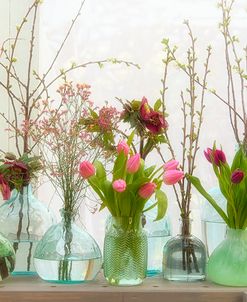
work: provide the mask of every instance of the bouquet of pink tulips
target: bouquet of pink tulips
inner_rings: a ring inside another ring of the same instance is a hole
[[[241,146],[237,152],[233,160],[231,167],[227,163],[226,157],[223,151],[215,148],[211,149],[209,148],[204,152],[205,156],[209,162],[213,165],[214,172],[218,179],[220,189],[222,193],[225,197],[227,201],[227,211],[226,213],[219,207],[217,203],[206,191],[201,184],[199,179],[190,175],[187,175],[191,182],[202,195],[207,199],[230,228],[237,229],[246,229],[247,225],[247,176],[246,178],[247,170],[247,157],[243,147]]]
[[[108,180],[107,178],[105,169],[101,162],[97,161],[91,163],[87,161],[83,161],[80,165],[80,173],[83,178],[88,180],[90,185],[102,201],[101,209],[107,207],[113,217],[132,217],[137,223],[143,212],[157,206],[157,215],[156,220],[163,218],[166,212],[167,206],[167,199],[166,195],[161,189],[163,179],[166,184],[172,185],[183,178],[183,172],[177,169],[178,163],[175,161],[168,163],[164,166],[165,171],[161,171],[163,167],[156,169],[156,165],[146,168],[144,162],[139,153],[133,154],[130,149],[131,139],[129,139],[128,142],[122,141],[117,145],[117,157],[116,157],[112,173],[112,180]],[[146,202],[155,193],[156,202],[150,207],[144,210]]]

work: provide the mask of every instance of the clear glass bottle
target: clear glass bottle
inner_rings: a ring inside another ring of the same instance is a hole
[[[101,268],[102,264],[102,255],[99,247],[95,240],[93,239],[85,229],[80,228],[76,225],[74,216],[69,213],[62,211],[62,221],[59,223],[51,227],[45,234],[38,244],[34,256],[34,265],[39,276],[46,281],[60,283],[79,283],[94,280]]]
[[[19,192],[13,190],[11,198],[0,207],[0,230],[12,244],[16,255],[16,265],[13,274],[36,274],[33,263],[33,255],[37,244],[47,230],[54,222],[54,215],[44,204],[34,197],[31,184],[23,187],[23,189]]]
[[[196,237],[191,234],[191,222],[189,218],[185,218],[181,220],[181,233],[175,237],[171,238],[164,247],[163,254],[163,278],[173,281],[187,281],[185,282],[193,281],[204,280],[205,276],[206,260],[207,260],[205,247],[202,241]]]
[[[162,270],[163,248],[170,238],[171,240],[171,225],[169,216],[167,214],[162,220],[154,221],[156,217],[156,211],[149,210],[145,214],[145,219],[144,230],[146,231],[148,240],[148,252],[147,275],[149,277],[156,276],[162,274]]]
[[[226,238],[213,252],[209,259],[207,267],[207,276],[210,281],[223,285],[230,286],[240,286],[247,287],[247,230],[235,229],[227,229],[227,233]]]
[[[202,220],[202,238],[204,243],[205,243],[207,254],[208,258],[215,248],[225,239],[227,226],[223,220],[207,200],[203,200],[202,211],[201,209],[202,216],[201,214]],[[214,199],[221,208],[225,211],[226,209],[226,200],[218,187],[216,187],[209,190],[209,193]]]
[[[107,281],[112,285],[125,286],[131,286],[141,284],[146,276],[147,264],[147,237],[142,225],[141,217],[132,218],[134,217],[111,217],[108,221],[104,243],[104,275]]]

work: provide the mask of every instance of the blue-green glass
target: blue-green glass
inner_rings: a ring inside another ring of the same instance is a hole
[[[202,206],[202,236],[206,247],[207,255],[210,256],[214,249],[225,239],[226,231],[226,224],[208,201],[204,199]],[[209,190],[209,193],[214,199],[221,208],[225,211],[226,209],[226,200],[218,187],[216,187]]]
[[[12,244],[16,254],[16,264],[13,273],[19,275],[36,274],[33,262],[33,255],[37,244],[47,230],[54,222],[54,216],[50,210],[33,195],[31,184],[24,187],[21,192],[13,191],[10,199],[3,204],[0,208],[0,230]]]
[[[156,217],[157,213],[157,209],[153,209],[146,212],[145,215],[145,223],[144,230],[146,231],[148,240],[148,257],[147,272],[147,276],[150,277],[158,275],[162,273],[162,269],[163,247],[171,237],[171,225],[169,216],[167,214],[162,220],[154,221]]]
[[[205,280],[206,260],[206,250],[204,245],[202,241],[196,237],[191,234],[190,229],[190,223],[188,219],[183,219],[182,222],[181,233],[175,237],[171,238],[164,247],[163,254],[163,277],[168,280],[173,281],[183,281],[187,282]]]
[[[47,231],[37,246],[34,257],[34,265],[39,276],[46,281],[60,283],[79,283],[93,280],[101,269],[102,263],[102,257],[101,252],[97,243],[89,234],[86,230],[79,227],[75,224],[73,220],[68,222],[68,220],[63,219],[60,223],[53,226]]]
[[[106,279],[110,284],[120,286],[131,286],[141,284],[146,276],[147,264],[147,237],[145,231],[143,230],[140,218],[136,221],[131,217],[111,217],[108,221],[104,243],[104,275]]]
[[[232,229],[228,229],[227,232],[226,238],[214,251],[210,257],[208,262],[207,269],[207,275],[208,279],[214,282],[222,285],[233,286],[247,286],[247,230]]]
[[[5,237],[0,233],[0,281],[1,281],[9,276],[10,273],[14,270],[15,262],[15,253],[13,247],[7,238]]]

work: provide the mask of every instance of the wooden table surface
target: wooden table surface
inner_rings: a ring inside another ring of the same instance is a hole
[[[5,280],[0,283],[0,302],[29,302],[33,301],[65,302],[167,302],[219,302],[247,302],[247,288],[226,287],[220,286],[206,282],[186,283],[169,282],[159,278],[147,278],[142,285],[131,287],[117,287],[108,285],[100,275],[96,281],[91,283],[68,285],[64,285],[52,283],[48,283],[43,281],[37,277],[20,276],[16,276]]]

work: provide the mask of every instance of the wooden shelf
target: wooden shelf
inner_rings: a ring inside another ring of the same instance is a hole
[[[147,278],[142,285],[133,287],[120,287],[110,286],[101,276],[95,281],[91,283],[70,285],[64,285],[52,283],[48,283],[43,281],[37,277],[19,276],[14,276],[0,283],[0,302],[30,302],[34,301],[45,302],[131,302],[214,302],[247,302],[247,288],[224,287],[206,282],[189,283],[169,282],[159,278]]]

